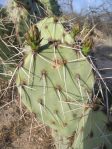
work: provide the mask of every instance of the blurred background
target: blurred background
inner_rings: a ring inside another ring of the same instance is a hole
[[[111,35],[112,33],[112,28],[111,30],[112,22],[112,0],[57,0],[63,13],[69,21],[70,19],[71,21],[71,25],[78,21],[83,23],[85,20],[92,26],[97,24],[97,29],[101,31],[107,35]],[[6,6],[8,2],[8,0],[0,0],[0,5],[2,6]]]
[[[91,8],[97,8],[102,9],[98,7],[100,7],[103,6],[101,7],[105,9],[109,8],[107,9],[112,10],[112,0],[58,0],[59,4],[60,4],[62,9],[65,11],[72,12],[72,11],[76,12],[80,12],[85,10],[86,11]],[[0,4],[2,5],[6,5],[8,0],[0,0]]]

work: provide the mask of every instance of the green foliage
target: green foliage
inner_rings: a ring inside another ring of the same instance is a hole
[[[82,53],[86,56],[88,55],[93,46],[93,41],[91,35],[91,33],[89,25],[85,22],[85,24],[81,27],[82,26],[78,23],[73,25],[71,32],[71,35],[73,38],[74,39],[76,48],[77,48],[81,49]]]
[[[92,48],[93,46],[93,41],[91,37],[89,37],[86,39],[85,40],[82,45],[82,51],[85,56],[87,56]]]

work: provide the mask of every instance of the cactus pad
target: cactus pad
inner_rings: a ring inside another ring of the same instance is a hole
[[[20,95],[24,103],[28,108],[28,109],[36,114],[41,121],[57,131],[62,135],[67,136],[72,135],[76,128],[78,121],[76,123],[76,119],[80,119],[80,116],[83,111],[81,109],[83,106],[91,96],[91,91],[94,83],[94,79],[91,66],[85,57],[81,53],[80,51],[76,51],[73,47],[72,39],[70,35],[64,31],[63,27],[59,21],[52,18],[45,19],[40,23],[36,24],[41,33],[42,40],[37,50],[33,50],[32,48],[27,46],[25,47],[26,51],[24,58],[24,60],[21,65],[18,69],[17,74],[17,79],[16,81]],[[86,72],[85,70],[86,67]]]
[[[94,110],[90,108],[86,109],[82,118],[80,122],[79,121],[79,126],[76,133],[75,138],[75,140],[73,146],[74,149],[111,149],[112,147],[112,121],[109,120],[109,118],[106,113],[103,112],[103,107],[102,107],[95,109],[95,107],[94,108]],[[95,105],[93,106],[97,106]]]

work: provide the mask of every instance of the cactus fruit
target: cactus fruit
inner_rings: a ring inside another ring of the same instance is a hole
[[[42,121],[49,126],[59,132],[63,136],[71,136],[76,129],[77,123],[76,119],[81,115],[82,111],[80,111],[81,105],[86,104],[91,96],[91,91],[93,87],[94,83],[94,78],[91,66],[85,57],[79,51],[75,51],[73,45],[73,41],[70,35],[66,32],[65,32],[61,22],[54,18],[47,18],[37,24],[37,27],[40,32],[41,37],[37,36],[39,39],[40,43],[36,50],[31,47],[26,45],[25,49],[27,49],[25,53],[24,60],[19,67],[17,73],[17,77],[16,81],[17,85],[21,98],[30,111],[34,112],[38,117]],[[85,70],[86,67],[86,72]]]

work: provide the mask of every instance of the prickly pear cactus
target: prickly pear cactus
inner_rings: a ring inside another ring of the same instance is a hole
[[[75,136],[75,140],[73,144],[74,149],[111,149],[112,147],[112,121],[109,120],[109,118],[106,113],[103,112],[103,107],[98,107],[97,105],[93,105],[93,109],[89,108],[85,108],[85,110],[82,116],[77,129]]]
[[[87,104],[80,109],[83,111],[82,115],[80,115],[79,119],[80,119],[76,130],[72,136],[67,138],[57,134],[56,132],[53,134],[55,139],[57,143],[56,144],[57,149],[60,148],[78,149],[111,149],[112,147],[112,122],[104,111],[103,112],[103,107],[95,104]]]
[[[53,130],[53,134],[55,142],[57,149],[61,148],[62,149],[111,149],[112,145],[112,130],[111,125],[112,123],[108,117],[103,111],[103,105],[94,103],[91,98],[92,96],[92,91],[94,84],[94,76],[92,70],[92,66],[84,55],[88,54],[88,51],[92,46],[90,37],[85,38],[88,33],[88,27],[84,27],[81,32],[79,25],[74,26],[73,39],[70,34],[71,33],[66,32],[59,18],[57,18],[56,15],[60,15],[60,13],[57,1],[49,0],[40,0],[42,1],[34,0],[33,1],[27,0],[10,0],[10,4],[8,7],[8,11],[12,20],[11,24],[15,25],[16,34],[19,38],[19,46],[23,45],[21,49],[22,49],[23,56],[21,60],[15,56],[18,55],[22,52],[20,51],[16,54],[12,47],[8,46],[9,41],[5,39],[10,35],[13,28],[9,29],[9,24],[2,24],[2,18],[0,21],[0,51],[0,77],[4,75],[7,78],[11,76],[12,81],[15,74],[17,87],[20,95],[20,99],[31,112],[35,113],[38,118],[46,125],[50,126]],[[41,18],[47,15],[54,15],[55,17],[45,18],[38,22]],[[18,65],[13,57],[17,58]],[[12,75],[7,71],[11,69]]]
[[[16,35],[20,43],[21,43],[21,41],[23,42],[25,32],[26,32],[31,24],[36,22],[40,20],[41,19],[46,16],[46,15],[43,4],[39,1],[33,0],[34,1],[28,0],[10,0],[7,9],[8,12],[10,17],[10,21],[11,19],[15,25],[16,33]]]
[[[58,18],[54,17],[55,18],[46,18],[38,23],[37,26],[41,31],[41,36],[42,40],[40,44],[43,45],[50,43],[54,42],[52,41],[57,41],[63,44],[65,43],[65,44],[69,46],[70,43],[73,47],[74,42],[69,33],[65,32],[63,26],[61,25],[61,21],[58,21]]]
[[[26,50],[23,62],[22,61],[18,68],[16,81],[20,96],[23,101],[30,111],[34,112],[40,120],[44,123],[48,125],[63,136],[71,136],[76,130],[78,122],[79,124],[80,116],[84,112],[80,110],[83,105],[87,103],[87,102],[91,96],[91,91],[93,87],[94,83],[94,77],[92,72],[92,68],[87,59],[83,56],[81,52],[74,49],[73,41],[70,35],[66,32],[65,32],[63,27],[60,22],[55,18],[47,18],[40,22],[34,27],[37,31],[36,26],[40,32],[36,35],[31,33],[32,28],[28,33],[27,43],[31,43],[29,47],[28,44],[25,48]],[[31,44],[37,37],[39,42],[35,43],[36,48],[32,48]],[[31,38],[32,34],[35,37]],[[86,72],[85,70],[86,67]]]
[[[45,12],[43,4],[39,1],[37,0],[31,0],[33,1],[29,0],[9,0],[8,8],[9,14],[12,20],[13,18],[13,21],[17,21],[16,20],[24,18],[25,20],[25,17],[30,16],[30,19],[34,19],[33,18],[36,17],[35,19],[38,19],[34,21],[40,20],[42,17],[45,17]]]
[[[9,4],[7,8],[10,18],[15,25],[16,35],[19,42],[20,43],[22,44],[24,40],[24,34],[28,31],[29,25],[30,27],[32,23],[35,23],[40,20],[44,17],[48,15],[61,15],[61,10],[60,12],[59,6],[56,0],[40,0],[42,1],[36,0],[9,0]]]

